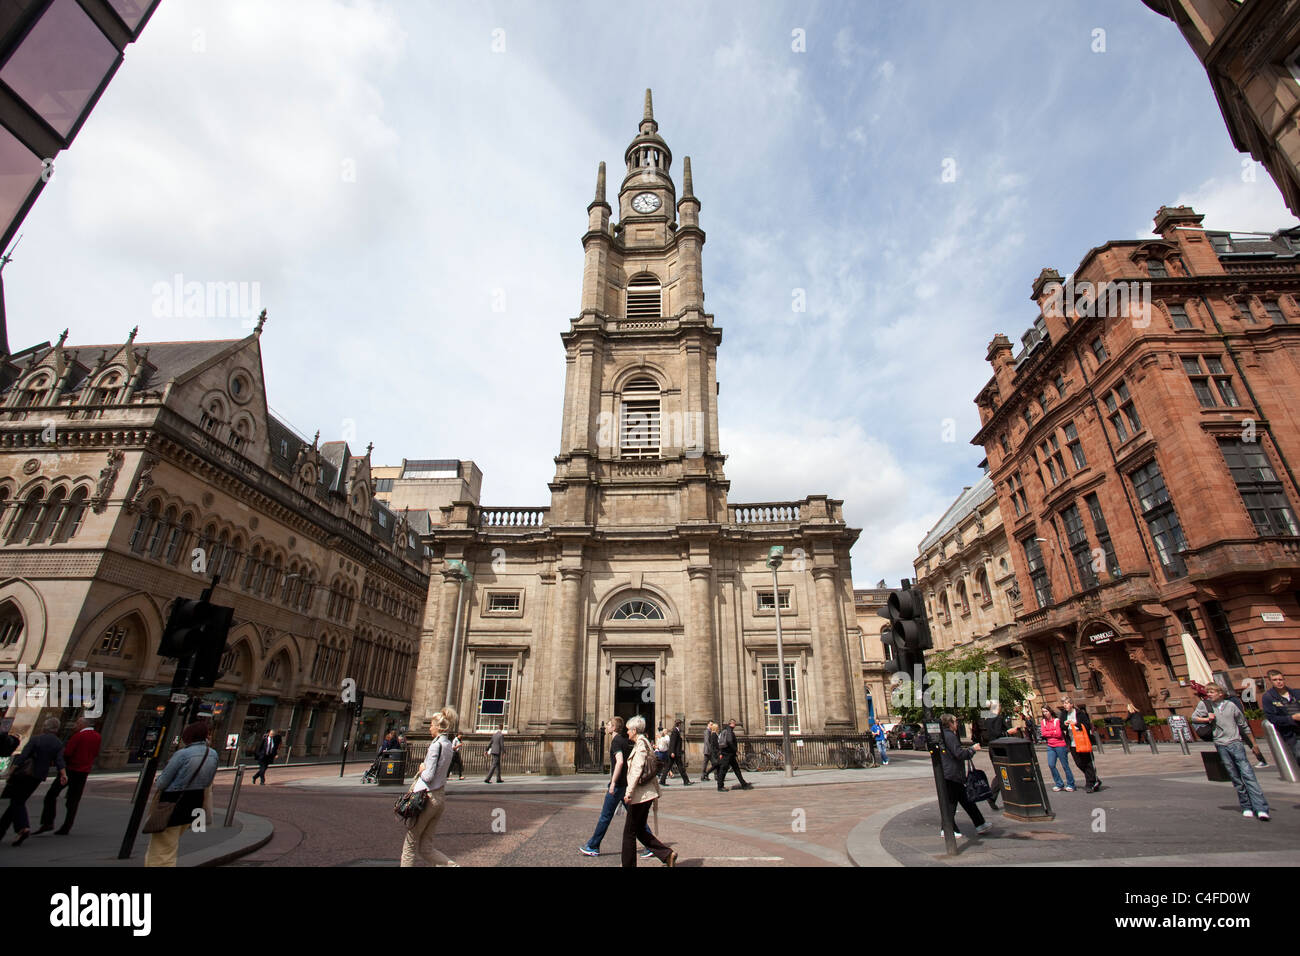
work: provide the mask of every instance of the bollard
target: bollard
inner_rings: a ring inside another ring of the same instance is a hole
[[[1265,719],[1264,724],[1265,735],[1280,777],[1285,781],[1294,782],[1300,781],[1300,771],[1294,753],[1281,736],[1275,725]]]
[[[1099,731],[1093,730],[1090,735],[1093,741],[1095,751],[1099,755],[1104,755],[1105,751],[1103,741],[1103,734]]]
[[[1154,735],[1153,728],[1149,725],[1146,731],[1147,742],[1153,755],[1158,755],[1159,753],[1157,742]]]
[[[232,786],[232,790],[223,825],[224,827],[228,827],[232,826],[242,783],[242,779],[244,774],[244,769],[241,762],[235,769],[235,778]]]
[[[1127,734],[1126,730],[1121,730],[1119,738],[1124,754],[1131,754],[1130,744],[1127,739]]]
[[[1182,751],[1183,755],[1190,756],[1190,751],[1187,739],[1183,734],[1178,734],[1178,741]]]

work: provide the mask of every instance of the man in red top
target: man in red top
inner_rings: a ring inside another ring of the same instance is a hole
[[[93,764],[100,751],[102,740],[90,719],[82,717],[77,720],[72,734],[65,745],[64,754],[67,770],[66,818],[62,827],[55,831],[56,835],[68,835],[71,828]],[[52,830],[57,813],[57,799],[64,786],[59,780],[55,780],[45,796],[40,827],[35,833],[39,834]]]

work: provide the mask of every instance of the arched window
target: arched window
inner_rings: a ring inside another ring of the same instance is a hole
[[[10,501],[11,489],[7,486],[0,488],[0,522],[8,512]]]
[[[275,592],[281,574],[282,560],[280,556],[276,555],[273,560],[268,562],[267,575],[265,585],[262,596],[269,599]]]
[[[641,274],[630,278],[627,289],[627,306],[626,315],[629,320],[644,319],[658,319],[662,317],[662,292],[659,280],[654,275]]]
[[[88,490],[84,487],[76,489],[64,507],[62,517],[54,537],[54,543],[62,543],[68,541],[78,533],[83,523],[87,506]]]
[[[611,620],[654,620],[661,621],[665,619],[662,609],[652,601],[644,599],[633,599],[622,602],[615,610],[611,616]]]
[[[243,556],[243,542],[241,537],[236,536],[227,550],[222,565],[220,572],[223,581],[231,579],[237,571],[239,558]]]
[[[0,649],[9,647],[17,642],[21,636],[24,624],[22,615],[16,604],[12,601],[7,601],[0,608]]]
[[[66,488],[56,488],[50,495],[47,501],[38,527],[31,542],[33,544],[39,544],[50,540],[56,529],[58,520],[62,514],[64,500],[66,496]]]
[[[248,589],[255,594],[259,592],[266,565],[265,562],[265,555],[261,552],[260,546],[254,548],[250,565],[252,572],[251,580],[248,583]]]
[[[175,565],[184,553],[191,535],[194,522],[193,516],[187,512],[181,518],[178,526],[174,527],[168,541],[165,554],[165,559],[167,563]]]
[[[24,543],[34,531],[42,510],[44,495],[44,490],[38,488],[31,491],[27,497],[21,509],[15,517],[8,543]]]
[[[970,610],[970,606],[968,596],[966,585],[964,581],[958,583],[957,594],[957,598],[959,613],[965,614]]]
[[[102,635],[99,643],[92,652],[92,656],[121,658],[127,650],[132,648],[135,636],[143,632],[138,619],[135,615],[130,615],[111,626]]]
[[[159,501],[154,500],[141,512],[138,518],[129,543],[130,550],[135,553],[144,553],[150,530],[157,521],[159,513]]]
[[[982,567],[977,573],[976,578],[976,585],[977,593],[976,597],[982,604],[986,604],[991,601],[992,593],[987,573]]]
[[[620,411],[620,456],[626,458],[657,458],[660,453],[660,430],[661,412],[659,387],[653,379],[642,377],[631,381],[623,387]]]
[[[940,597],[940,617],[946,624],[951,618],[950,604],[945,590]]]

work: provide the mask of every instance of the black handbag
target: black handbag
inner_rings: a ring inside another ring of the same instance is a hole
[[[1214,739],[1214,733],[1215,723],[1213,721],[1206,723],[1197,723],[1195,726],[1195,734],[1200,740],[1211,743]]]
[[[409,825],[421,815],[428,805],[428,790],[422,790],[417,792],[410,790],[397,800],[394,807],[394,811],[397,816]]]
[[[968,772],[964,787],[967,799],[973,803],[989,800],[994,796],[986,774],[981,770],[974,767],[973,762],[968,761]]]

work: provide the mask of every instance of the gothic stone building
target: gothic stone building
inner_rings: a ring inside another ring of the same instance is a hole
[[[1024,604],[1017,617],[1037,685],[1050,701],[1065,692],[1087,701],[1093,713],[1122,717],[1126,703],[1157,716],[1193,704],[1182,637],[1195,641],[1222,682],[1261,681],[1270,666],[1294,674],[1300,659],[1300,529],[1295,467],[1300,452],[1300,307],[1300,229],[1263,237],[1206,230],[1189,207],[1161,207],[1155,218],[1156,239],[1108,242],[1089,251],[1067,284],[1055,270],[1044,269],[1031,290],[1040,312],[1017,355],[1005,335],[994,336],[987,353],[994,375],[977,397],[982,426],[974,440],[987,454]]]
[[[337,752],[348,729],[339,693],[343,679],[352,676],[367,695],[359,745],[405,720],[427,585],[424,515],[393,512],[372,498],[368,454],[353,454],[345,442],[306,442],[268,412],[260,357],[261,322],[252,334],[240,340],[148,343],[72,346],[62,338],[3,357],[0,377],[0,670],[89,671],[105,675],[102,768],[131,763],[145,726],[164,706],[175,664],[155,654],[173,600],[197,597],[214,572],[221,576],[212,600],[235,608],[222,677],[207,695],[219,745],[233,732],[252,742],[269,725],[283,733],[293,755]],[[71,721],[81,711],[33,706],[8,710],[24,739],[50,713]]]
[[[413,724],[451,700],[469,732],[501,727],[542,738],[549,769],[572,769],[575,733],[614,715],[644,715],[651,727],[682,716],[696,741],[705,721],[734,718],[746,733],[779,733],[775,615],[781,614],[792,728],[798,734],[856,730],[865,724],[865,703],[854,657],[858,643],[848,551],[860,533],[844,524],[840,502],[818,495],[787,503],[730,504],[718,436],[716,358],[722,332],[704,308],[698,199],[692,191],[690,159],[684,160],[681,198],[670,174],[672,155],[653,118],[648,90],[644,118],[625,154],[626,174],[618,193],[619,221],[612,223],[602,162],[589,214],[580,312],[563,335],[567,377],[550,507],[495,508],[455,502],[431,536],[435,553],[413,708]],[[786,547],[776,594],[765,559],[772,544]],[[464,562],[473,579],[463,584],[451,560]]]

